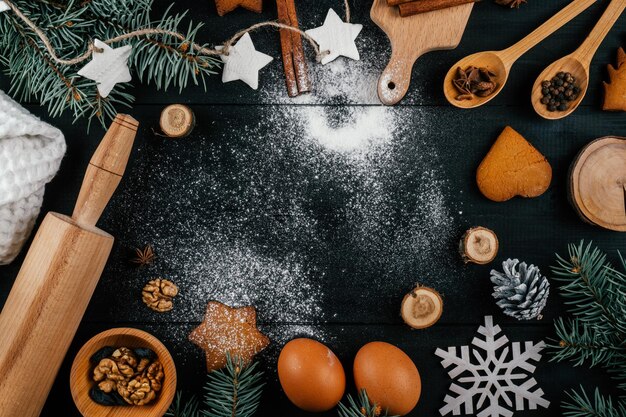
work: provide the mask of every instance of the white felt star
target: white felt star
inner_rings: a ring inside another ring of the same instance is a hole
[[[305,31],[306,33],[314,39],[319,45],[321,51],[330,51],[330,53],[323,58],[321,63],[326,64],[334,60],[341,55],[356,60],[360,59],[359,53],[355,43],[356,39],[363,27],[361,24],[352,24],[343,22],[333,9],[329,9],[323,26]]]
[[[10,9],[9,7],[5,2],[0,0],[0,13],[6,11]]]
[[[132,47],[128,45],[114,49],[97,39],[94,39],[94,46],[103,50],[102,52],[92,51],[92,60],[77,73],[86,78],[96,81],[99,94],[103,97],[107,97],[113,88],[117,83],[131,81],[132,78],[128,66],[127,61],[132,51]]]
[[[222,82],[225,83],[236,80],[240,80],[244,82],[254,89],[258,89],[258,74],[259,70],[268,64],[274,59],[270,56],[256,51],[250,36],[247,32],[241,38],[234,46],[230,47],[228,55],[222,55],[221,58],[224,63]],[[218,47],[220,50],[224,47]]]

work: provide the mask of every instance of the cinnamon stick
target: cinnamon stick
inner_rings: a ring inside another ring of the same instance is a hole
[[[398,5],[400,16],[405,17],[429,12],[476,2],[480,0],[417,0],[406,3],[403,3]]]
[[[388,7],[389,6],[397,6],[401,4],[415,1],[417,0],[387,0]]]
[[[311,86],[308,76],[307,66],[302,43],[301,35],[294,31],[284,29],[280,29],[281,48],[287,89],[289,97],[294,97],[311,90]],[[276,0],[278,13],[278,18],[280,22],[294,27],[298,27],[298,20],[294,0]]]

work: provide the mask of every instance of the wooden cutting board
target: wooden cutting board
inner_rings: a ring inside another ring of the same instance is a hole
[[[372,21],[385,32],[391,43],[392,53],[390,61],[378,81],[378,94],[381,102],[387,105],[393,105],[400,101],[406,94],[410,85],[412,68],[416,60],[422,55],[430,51],[456,48],[460,42],[473,7],[473,3],[408,17],[401,17],[397,7],[389,7],[386,0],[374,0],[370,13]]]

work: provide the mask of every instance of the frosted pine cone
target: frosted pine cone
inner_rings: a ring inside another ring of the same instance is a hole
[[[550,285],[548,279],[541,275],[539,268],[533,265],[528,266],[524,261],[520,263],[518,259],[509,259],[503,263],[504,273],[494,270],[491,271],[491,280],[494,285],[494,291],[493,296],[497,301],[497,305],[502,309],[505,314],[520,320],[529,320],[535,318],[541,318],[540,314],[542,310],[546,305],[549,294],[549,289]]]

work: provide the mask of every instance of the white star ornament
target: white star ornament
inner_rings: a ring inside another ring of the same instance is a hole
[[[127,62],[132,50],[132,46],[128,45],[114,49],[97,39],[94,39],[94,46],[103,50],[102,52],[92,51],[92,60],[77,73],[86,78],[96,81],[99,94],[103,97],[106,98],[117,83],[132,81],[132,79]]]
[[[4,12],[10,9],[9,7],[4,1],[0,0],[0,13],[3,12]]]
[[[359,53],[355,43],[357,37],[361,31],[363,26],[359,24],[344,23],[333,9],[329,9],[328,13],[324,22],[323,26],[316,28],[307,30],[306,33],[314,39],[319,45],[321,51],[330,51],[320,62],[324,65],[336,59],[337,57],[342,56],[356,60],[360,59]]]
[[[245,33],[235,45],[230,47],[228,55],[221,55],[221,58],[224,63],[222,78],[222,82],[225,83],[237,80],[241,80],[255,90],[258,89],[259,71],[273,60],[271,56],[261,53],[256,50],[249,34]],[[224,48],[221,46],[216,48],[220,50]]]

